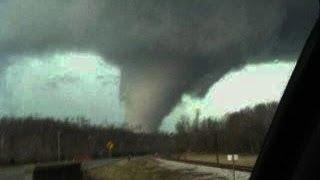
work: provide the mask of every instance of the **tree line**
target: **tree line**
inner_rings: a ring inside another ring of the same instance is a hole
[[[166,135],[162,134],[153,134],[135,133],[125,129],[111,126],[105,127],[89,124],[89,120],[82,118],[67,119],[61,120],[52,118],[30,117],[2,117],[0,120],[0,163],[5,164],[13,160],[16,163],[39,162],[56,161],[58,158],[58,146],[60,146],[61,158],[63,160],[72,160],[86,157],[95,158],[104,157],[107,155],[105,147],[108,141],[113,141],[115,144],[113,155],[115,156],[126,155],[130,153],[141,154],[152,153],[158,151],[158,147],[151,145],[154,144],[161,145],[165,140]]]
[[[176,125],[177,134],[176,135],[178,149],[182,152],[184,151],[201,152],[214,152],[219,151],[223,153],[245,153],[256,154],[258,153],[263,142],[264,137],[270,125],[278,104],[275,102],[270,102],[272,103],[259,104],[251,108],[246,108],[236,112],[228,114],[221,118],[207,118],[199,121],[199,115],[196,115],[193,121],[184,115]]]
[[[55,161],[58,159],[58,150],[60,145],[61,160],[76,160],[84,157],[95,158],[106,157],[107,153],[105,147],[108,141],[113,141],[115,145],[113,156],[125,156],[129,154],[137,155],[152,154],[160,154],[165,156],[169,156],[175,154],[181,154],[188,151],[197,152],[214,152],[219,151],[225,153],[233,152],[242,153],[258,153],[265,135],[277,106],[276,102],[265,104],[260,104],[252,108],[247,108],[227,115],[220,119],[212,118],[199,119],[199,112],[193,120],[183,115],[177,124],[175,133],[157,133],[149,134],[138,132],[134,132],[120,127],[108,126],[106,127],[94,125],[89,123],[90,121],[84,118],[74,118],[58,119],[47,117],[4,117],[0,118],[0,164],[15,163],[29,163]]]

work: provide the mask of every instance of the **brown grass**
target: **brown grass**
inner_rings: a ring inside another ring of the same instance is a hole
[[[188,153],[186,154],[180,155],[181,160],[185,160],[183,159],[189,160],[202,162],[217,163],[216,156],[216,154],[200,153]],[[237,165],[245,166],[252,167],[253,167],[256,161],[257,157],[257,155],[239,154],[239,160],[234,163]],[[219,154],[219,160],[221,164],[232,164],[232,161],[227,161],[227,154]]]
[[[188,180],[194,179],[194,176],[184,174],[177,171],[172,171],[161,168],[157,165],[157,162],[153,159],[149,157],[144,157],[146,158],[142,158],[130,161],[130,162],[126,160],[122,160],[113,165],[96,168],[88,171],[85,176],[87,180],[112,180],[116,179],[119,180]]]

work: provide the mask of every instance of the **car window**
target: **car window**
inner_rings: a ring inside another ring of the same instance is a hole
[[[305,43],[318,16],[317,1],[302,2],[298,0],[286,1],[267,0],[217,1],[205,0],[201,1],[111,0],[79,0],[61,1],[12,0],[0,1],[0,177],[12,177],[20,173],[11,172],[12,167],[40,166],[47,163],[80,162],[86,171],[85,177],[93,179],[107,179],[113,176],[123,179],[129,176],[138,179],[156,178],[185,179],[206,176],[210,179],[221,177],[232,179],[236,176],[245,179],[249,177],[280,99]],[[189,166],[194,165],[210,169],[190,170]],[[225,173],[215,167],[226,169]]]

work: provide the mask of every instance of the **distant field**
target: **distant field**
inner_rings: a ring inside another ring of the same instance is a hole
[[[187,160],[203,162],[217,163],[216,158],[216,154],[198,153],[188,153],[180,156],[181,161],[182,160],[186,159]],[[234,163],[237,165],[245,166],[252,167],[253,167],[256,161],[257,157],[257,155],[239,154],[239,160]],[[219,156],[219,160],[221,164],[232,164],[232,162],[231,161],[227,161],[227,154],[220,154]]]
[[[35,168],[34,167],[34,165],[32,164],[27,164],[29,165],[25,165],[9,166],[0,166],[0,174],[4,172],[14,172],[23,170],[23,171],[31,169]]]

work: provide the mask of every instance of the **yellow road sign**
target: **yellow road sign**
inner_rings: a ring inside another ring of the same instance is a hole
[[[111,140],[107,142],[109,143],[106,144],[106,149],[108,153],[111,153],[114,147],[114,144]]]

